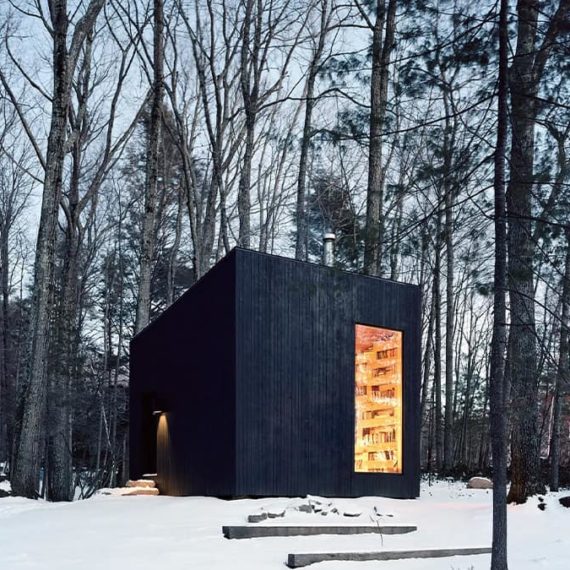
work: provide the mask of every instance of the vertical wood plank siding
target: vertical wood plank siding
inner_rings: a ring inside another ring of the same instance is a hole
[[[238,249],[237,259],[236,311],[237,367],[236,392],[237,470],[236,492],[240,495],[303,495],[307,493],[334,496],[382,495],[396,497],[416,497],[419,492],[419,395],[420,361],[419,343],[420,299],[417,287],[340,271],[331,268]],[[404,451],[402,475],[354,472],[354,330],[356,322],[404,331],[404,366],[403,375],[404,397]]]
[[[158,419],[141,403],[151,397],[157,398],[167,415],[167,433],[159,433],[160,443],[169,449],[160,449],[158,455],[158,484],[162,492],[173,495],[190,495],[194,494],[222,496],[234,494],[235,474],[235,351],[234,333],[235,329],[235,255],[230,255],[224,259],[158,318],[133,339],[130,352],[131,366],[130,391],[130,445],[131,477],[139,477],[144,473],[157,471],[156,453],[149,453],[148,449],[156,445]]]
[[[148,442],[157,424],[144,406],[145,395],[154,394],[166,401],[168,433],[159,433],[159,486],[168,494],[200,494],[224,496],[259,496],[316,494],[334,496],[382,495],[396,497],[416,497],[419,491],[420,297],[417,287],[335,270],[335,269],[236,248],[131,343],[131,475],[140,476],[154,460]],[[403,380],[404,391],[403,474],[354,473],[354,325],[358,323],[403,330],[404,345]]]

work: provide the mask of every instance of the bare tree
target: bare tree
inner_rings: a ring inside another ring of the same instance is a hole
[[[25,145],[19,149],[16,140],[21,134],[17,124],[18,119],[13,108],[5,101],[1,108],[0,125],[0,293],[1,297],[0,320],[0,455],[8,459],[12,457],[15,433],[16,383],[11,371],[11,354],[8,337],[9,309],[11,290],[11,279],[13,270],[11,251],[14,239],[23,214],[27,206],[33,180],[28,174],[30,163],[29,149]]]
[[[158,175],[158,158],[162,124],[162,112],[164,87],[163,68],[164,64],[163,35],[164,23],[163,0],[154,0],[153,59],[153,93],[150,112],[150,120],[147,145],[146,176],[145,189],[145,208],[141,238],[141,251],[139,277],[139,287],[135,325],[135,333],[140,331],[149,323],[151,302],[150,295],[155,243],[154,244],[155,231]]]
[[[508,128],[508,0],[501,0],[499,23],[499,66],[498,89],[498,113],[497,134],[494,161],[494,215],[495,249],[493,322],[493,332],[491,344],[490,371],[491,436],[493,465],[493,533],[491,566],[493,570],[507,570],[507,557],[506,471],[507,467],[506,444],[506,401],[505,378],[506,328],[506,300],[507,240],[505,190],[505,174]]]
[[[53,405],[49,405],[48,456],[48,495],[51,500],[69,500],[73,499],[72,414],[72,393],[77,375],[81,335],[80,319],[83,290],[81,286],[94,259],[85,253],[85,242],[95,222],[101,186],[120,156],[133,131],[141,111],[136,112],[133,121],[122,130],[116,128],[117,102],[135,57],[134,45],[128,42],[124,46],[115,41],[115,48],[121,55],[117,62],[115,84],[111,84],[112,67],[99,65],[93,52],[97,47],[96,40],[100,40],[99,44],[110,39],[108,27],[89,34],[85,40],[73,85],[69,111],[69,129],[68,148],[71,161],[70,177],[60,199],[65,220],[63,243],[60,247],[61,259],[59,294],[54,306],[57,317],[54,322],[53,369],[50,374],[50,395]],[[103,82],[103,77],[108,79],[104,97],[112,94],[104,116],[96,116],[90,109],[102,106],[95,88]],[[103,140],[100,153],[93,160],[87,151],[99,138]]]
[[[44,420],[46,407],[46,367],[50,327],[51,295],[53,288],[57,219],[61,194],[63,167],[66,144],[66,130],[72,80],[82,47],[104,5],[105,0],[91,0],[70,34],[71,21],[66,0],[54,0],[50,5],[50,27],[53,40],[53,80],[51,120],[45,156],[41,152],[36,141],[32,137],[32,142],[45,171],[40,222],[37,239],[30,335],[31,347],[28,376],[25,390],[22,419],[12,479],[12,487],[15,494],[32,498],[37,496],[39,470],[44,449],[42,424]],[[27,134],[32,134],[19,103],[7,82],[4,72],[0,70],[0,79],[21,120]]]
[[[320,16],[318,30],[312,51],[307,72],[307,77],[304,96],[306,100],[302,135],[299,153],[299,168],[297,180],[296,219],[295,258],[305,260],[307,256],[306,192],[307,181],[308,159],[312,135],[313,123],[313,113],[317,100],[315,93],[317,76],[322,67],[324,50],[326,45],[327,36],[330,32],[334,7],[331,0],[320,0],[319,5]]]
[[[377,0],[375,7],[375,18],[373,23],[359,3],[355,0],[361,13],[372,33],[372,59],[369,157],[367,195],[364,258],[364,271],[370,275],[379,275],[381,270],[380,259],[384,235],[384,223],[382,217],[382,210],[384,185],[383,154],[383,131],[388,99],[388,85],[390,60],[395,40],[397,0]]]
[[[184,114],[179,110],[175,110],[180,136],[179,148],[183,149],[184,167],[191,227],[194,245],[194,266],[196,278],[201,277],[209,268],[214,248],[218,199],[220,213],[221,237],[225,247],[229,250],[229,239],[227,233],[227,210],[225,202],[224,173],[229,164],[223,150],[235,154],[239,142],[230,138],[231,128],[235,121],[237,92],[235,69],[238,51],[238,31],[237,16],[224,4],[219,21],[214,15],[214,0],[207,0],[205,22],[200,3],[195,1],[193,19],[182,3],[178,1],[178,9],[190,41],[197,78],[197,93],[201,103],[204,125],[210,153],[209,178],[203,189],[198,186],[191,154],[194,131],[184,124]],[[218,57],[219,49],[223,57]]]
[[[535,131],[538,109],[539,92],[546,65],[558,38],[570,16],[570,0],[559,0],[541,40],[538,22],[540,7],[538,0],[521,0],[517,5],[517,45],[509,75],[512,139],[510,158],[510,177],[506,195],[509,220],[508,233],[508,276],[511,322],[508,353],[511,382],[512,414],[511,455],[512,477],[508,500],[517,503],[525,502],[528,496],[542,490],[539,474],[539,443],[537,421],[538,405],[537,359],[534,280],[535,246],[532,229],[532,189],[534,180]]]
[[[562,405],[569,376],[570,336],[569,332],[570,322],[570,230],[566,229],[565,233],[566,243],[564,270],[562,277],[561,308],[559,340],[559,353],[554,392],[552,427],[550,446],[550,491],[559,491],[559,481],[561,446],[561,425]]]

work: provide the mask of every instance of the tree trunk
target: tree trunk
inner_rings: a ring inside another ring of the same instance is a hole
[[[537,28],[538,4],[537,0],[519,0],[517,7],[518,19],[516,52],[509,75],[512,139],[510,159],[510,178],[506,195],[508,218],[508,279],[510,302],[511,324],[509,342],[509,360],[511,379],[512,434],[511,441],[511,486],[508,498],[509,502],[524,503],[527,497],[539,491],[539,446],[537,426],[537,405],[538,389],[533,267],[535,246],[532,236],[531,216],[532,212],[531,198],[534,175],[534,138],[536,111],[536,87],[533,75]]]
[[[446,124],[444,136],[444,158],[443,179],[445,207],[445,234],[446,256],[446,312],[445,347],[445,407],[444,430],[444,460],[443,467],[445,472],[451,469],[453,457],[453,408],[452,404],[453,398],[453,365],[454,349],[453,345],[454,327],[454,304],[453,300],[454,290],[454,260],[453,237],[453,208],[454,204],[453,185],[451,180],[452,172],[452,155],[453,149],[449,106],[447,104],[448,95],[444,92],[444,98],[446,102]]]
[[[569,328],[570,324],[570,230],[566,229],[566,247],[565,266],[563,278],[561,300],[560,341],[558,367],[554,395],[552,429],[550,447],[550,491],[559,491],[559,475],[561,443],[560,430],[562,404],[565,391],[563,387],[568,383],[570,340]]]
[[[238,208],[239,226],[238,245],[247,248],[251,247],[251,172],[254,149],[254,141],[260,89],[260,56],[263,8],[261,0],[246,0],[242,34],[241,58],[240,67],[240,81],[245,117],[245,143],[240,176],[238,186]],[[253,42],[251,36],[251,29],[253,25]],[[257,5],[255,10],[253,4]]]
[[[436,462],[436,470],[440,471],[443,464],[443,444],[442,397],[441,350],[442,346],[441,333],[441,295],[440,286],[441,264],[441,210],[437,215],[436,229],[434,278],[433,283],[434,321],[434,380],[435,402],[435,424],[434,428],[435,436]]]
[[[385,0],[376,0],[376,16],[373,29],[372,52],[371,98],[369,156],[367,194],[364,248],[364,272],[369,275],[379,275],[381,270],[381,251],[383,243],[383,228],[382,213],[384,182],[384,174],[382,162],[383,154],[383,144],[382,137],[387,104],[390,57],[393,49],[396,24],[396,0],[389,0],[386,9]]]
[[[153,69],[154,73],[153,90],[147,146],[145,193],[145,208],[141,239],[141,252],[139,276],[139,286],[135,327],[135,333],[139,332],[149,323],[151,303],[151,282],[154,259],[157,194],[158,188],[159,150],[161,136],[163,93],[164,88],[163,81],[163,0],[154,0],[154,21],[153,46],[154,50]]]
[[[305,107],[305,114],[300,148],[299,165],[297,180],[296,215],[296,225],[295,258],[299,260],[307,260],[306,244],[308,240],[307,232],[306,207],[306,192],[309,150],[311,145],[313,111],[316,103],[315,96],[315,83],[321,67],[321,60],[328,31],[328,21],[330,12],[329,0],[321,0],[320,8],[321,12],[320,27],[317,45],[314,51],[309,65],[305,96],[306,100]]]
[[[2,296],[1,303],[0,326],[0,459],[9,459],[12,445],[13,423],[13,411],[14,405],[13,401],[14,391],[8,376],[8,359],[9,355],[7,334],[9,293],[9,252],[8,245],[9,235],[8,220],[2,220],[3,224],[0,228],[0,288]]]
[[[51,120],[46,151],[44,184],[35,259],[33,293],[30,320],[30,348],[27,380],[23,398],[22,418],[15,457],[14,471],[12,477],[12,489],[14,494],[32,498],[37,497],[40,465],[45,451],[45,440],[42,428],[45,420],[47,391],[46,374],[50,333],[51,303],[54,281],[54,273],[57,219],[62,187],[62,178],[65,150],[67,119],[70,97],[71,82],[80,49],[87,35],[91,31],[106,0],[91,0],[83,16],[77,23],[68,49],[67,43],[69,23],[66,0],[54,0],[50,5],[50,14],[53,31],[53,86]]]
[[[507,244],[505,211],[505,171],[507,136],[508,108],[508,0],[501,0],[499,30],[498,120],[494,165],[494,210],[495,249],[493,327],[490,362],[490,403],[491,439],[493,463],[493,532],[491,570],[508,570],[507,558],[506,466],[507,461],[506,446],[506,410],[505,387],[506,309],[506,292]]]
[[[432,295],[432,301],[428,319],[428,324],[426,336],[426,342],[424,354],[423,369],[423,375],[420,403],[420,415],[423,424],[428,392],[429,384],[429,380],[431,369],[431,359],[433,348],[434,311],[435,305],[435,301]]]
[[[77,221],[72,219],[67,229],[65,241],[65,254],[62,278],[62,292],[58,317],[56,325],[55,364],[50,389],[50,424],[51,428],[48,440],[49,467],[50,471],[49,475],[48,498],[54,501],[69,501],[73,499],[72,429],[71,395],[77,350],[77,333],[79,296],[79,242],[76,225]],[[73,219],[75,217],[75,206],[71,207]]]
[[[34,269],[34,281],[30,325],[30,336],[31,346],[27,379],[23,400],[23,412],[12,480],[12,493],[34,499],[38,492],[39,474],[44,448],[43,427],[46,409],[46,371],[50,333],[50,298],[53,287],[57,216],[61,190],[69,95],[69,74],[66,42],[68,28],[67,1],[61,0],[52,2],[53,42],[53,92],[51,121],[47,146],[45,175]]]
[[[182,227],[182,219],[184,195],[183,191],[180,189],[178,196],[177,213],[176,217],[174,241],[168,258],[167,279],[166,302],[167,307],[173,303],[175,299],[175,286],[178,252],[180,246]]]

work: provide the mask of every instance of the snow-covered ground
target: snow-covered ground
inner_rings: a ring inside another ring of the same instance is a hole
[[[339,509],[362,511],[360,517],[350,518],[332,514],[326,516],[288,511],[285,518],[273,519],[261,524],[369,524],[373,518],[374,506],[383,516],[378,519],[387,524],[416,524],[419,531],[406,535],[381,537],[377,535],[296,537],[229,540],[222,537],[221,525],[245,523],[247,516],[264,508],[277,509],[296,503],[288,499],[239,500],[231,501],[197,497],[128,497],[98,495],[91,499],[67,504],[56,504],[9,497],[0,499],[0,570],[38,569],[53,570],[190,570],[272,570],[283,569],[288,552],[357,551],[404,548],[490,546],[491,534],[491,491],[467,490],[462,483],[437,482],[430,486],[422,484],[422,497],[417,500],[393,500],[373,497],[333,501]],[[566,570],[570,567],[570,510],[558,504],[558,497],[567,493],[546,495],[547,508],[543,511],[537,509],[538,499],[534,498],[524,505],[509,507],[509,550],[510,568],[517,570],[533,569]],[[327,562],[309,567],[318,570],[381,570],[480,570],[489,568],[490,555],[430,560],[409,560],[394,562]]]

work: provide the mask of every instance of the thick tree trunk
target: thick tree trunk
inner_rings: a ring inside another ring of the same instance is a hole
[[[517,6],[518,17],[516,54],[509,75],[512,139],[510,159],[510,179],[507,189],[508,235],[508,278],[511,320],[509,351],[511,378],[512,433],[511,440],[511,460],[512,474],[508,501],[521,503],[539,490],[539,446],[537,426],[537,405],[538,389],[533,267],[535,246],[532,236],[531,218],[532,214],[531,196],[534,177],[534,145],[536,106],[536,82],[533,76],[537,29],[538,5],[537,0],[520,0]]]
[[[154,73],[153,84],[153,90],[147,146],[145,193],[145,207],[141,239],[141,253],[139,275],[139,286],[135,327],[135,333],[139,332],[149,323],[151,303],[151,283],[155,252],[156,208],[158,185],[159,151],[161,136],[163,93],[164,89],[163,78],[163,0],[154,0],[154,31],[153,36],[154,50],[153,69]]]
[[[369,275],[379,275],[381,271],[381,253],[383,242],[383,228],[382,211],[384,186],[383,153],[383,144],[382,137],[387,104],[390,57],[393,49],[396,24],[396,0],[389,0],[387,8],[384,0],[376,0],[376,16],[373,29],[372,48],[372,61],[369,157],[364,248],[364,272]]]
[[[71,402],[73,379],[76,364],[77,342],[79,271],[79,243],[75,224],[67,229],[65,249],[65,257],[62,278],[63,284],[56,330],[55,355],[55,368],[51,379],[50,400],[50,414],[49,423],[51,427],[48,440],[49,470],[47,497],[53,501],[69,501],[73,499],[72,429],[72,407]]]
[[[50,14],[53,31],[53,86],[51,120],[45,159],[46,166],[35,261],[33,293],[30,320],[30,351],[27,380],[24,393],[21,424],[15,457],[14,471],[12,475],[12,489],[14,494],[32,498],[37,496],[40,466],[45,450],[44,425],[45,419],[47,390],[46,377],[50,332],[51,302],[53,292],[57,219],[62,187],[62,177],[65,152],[66,132],[71,83],[80,48],[95,22],[106,0],[91,0],[84,15],[76,24],[69,50],[67,44],[69,23],[66,0],[54,0],[50,5]]]
[[[49,406],[48,459],[49,471],[47,496],[52,501],[69,501],[73,499],[72,414],[71,396],[78,348],[79,278],[80,235],[79,187],[81,175],[82,147],[80,134],[73,146],[72,165],[68,195],[67,224],[63,249],[63,265],[61,275],[61,296],[55,304],[58,310],[55,325],[55,338],[53,359],[54,369],[50,375]],[[81,125],[76,125],[77,133],[81,132]]]
[[[507,251],[505,187],[505,172],[508,119],[508,0],[501,0],[499,30],[498,124],[494,163],[494,209],[495,249],[493,327],[490,362],[490,399],[491,439],[493,463],[493,532],[491,570],[507,570],[507,530],[506,487],[507,481],[505,375],[506,325],[506,289]]]
[[[31,348],[28,373],[23,402],[23,412],[12,480],[13,494],[33,498],[37,497],[40,467],[44,451],[44,425],[46,409],[46,374],[50,333],[50,299],[53,287],[55,254],[57,215],[60,200],[69,96],[69,73],[66,41],[68,28],[67,1],[53,1],[52,16],[54,27],[53,71],[54,80],[51,121],[46,154],[46,167],[34,270],[34,281],[30,327]]]

